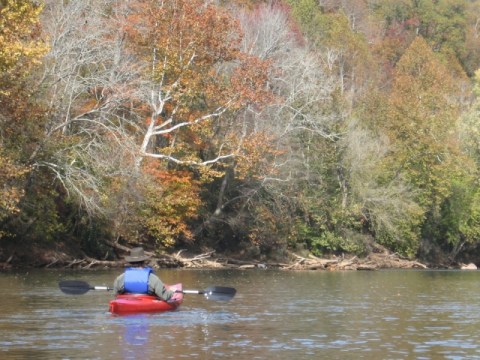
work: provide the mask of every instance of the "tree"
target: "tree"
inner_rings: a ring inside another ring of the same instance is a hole
[[[458,88],[446,69],[436,57],[422,37],[417,37],[413,42],[397,64],[384,126],[392,146],[385,163],[387,180],[402,175],[416,194],[415,200],[423,209],[425,218],[423,222],[424,236],[432,240],[435,223],[439,221],[439,210],[444,200],[450,196],[452,179],[460,177],[461,171],[458,142],[455,137],[458,106],[453,95]],[[411,242],[409,252],[415,249],[415,242]],[[420,233],[416,235],[418,241]]]
[[[139,119],[131,108],[136,96],[139,74],[136,66],[124,50],[124,35],[121,30],[125,10],[120,2],[116,8],[110,0],[100,1],[64,2],[49,1],[43,16],[45,30],[49,35],[52,48],[45,59],[41,90],[43,98],[48,98],[48,122],[44,131],[44,141],[38,143],[30,159],[37,167],[47,169],[72,198],[91,216],[108,213],[114,209],[108,209],[104,200],[108,197],[108,183],[123,181],[134,175],[133,160],[136,153],[135,134]]]
[[[440,198],[448,194],[448,174],[455,170],[455,155],[458,150],[458,144],[453,136],[458,112],[458,106],[450,100],[456,89],[453,79],[449,76],[448,72],[435,57],[426,42],[421,37],[417,37],[397,65],[393,89],[390,99],[392,110],[387,126],[391,140],[396,143],[396,149],[393,154],[395,158],[395,163],[404,171],[415,186],[422,190],[421,205],[439,204]]]
[[[145,87],[144,102],[148,106],[147,125],[140,148],[141,155],[170,161],[179,164],[207,165],[233,156],[239,144],[227,143],[227,138],[215,145],[217,149],[212,148],[212,132],[221,118],[229,112],[233,112],[248,103],[261,103],[269,98],[265,86],[268,64],[240,52],[238,46],[240,38],[236,22],[222,9],[200,0],[188,1],[170,1],[159,4],[155,1],[143,0],[132,3],[132,10],[126,30],[129,35],[132,49],[149,65],[145,70],[146,80],[150,82],[149,86]],[[213,158],[206,159],[201,157],[198,150],[205,146],[209,153],[215,153]]]
[[[43,17],[45,28],[50,37],[52,49],[46,58],[41,86],[42,96],[48,99],[48,123],[43,127],[42,141],[35,141],[29,160],[42,176],[52,176],[59,190],[79,205],[92,218],[103,216],[113,219],[116,236],[135,238],[132,223],[131,213],[149,214],[152,219],[139,219],[138,224],[149,224],[154,235],[156,203],[150,202],[146,209],[139,206],[145,196],[152,199],[176,189],[170,179],[190,179],[192,194],[200,192],[196,181],[207,182],[221,174],[222,164],[215,170],[212,165],[241,154],[244,135],[235,124],[234,112],[247,104],[259,104],[271,98],[265,83],[268,63],[239,51],[238,42],[240,37],[236,23],[226,11],[201,1],[159,2],[154,1],[116,2],[107,1],[63,2],[48,1]],[[173,195],[163,204],[179,211],[167,213],[173,219],[187,219],[179,213],[182,209],[174,205],[176,199]],[[145,157],[156,159],[156,164],[143,165]],[[188,230],[176,220],[183,235],[188,239]],[[171,238],[158,243],[171,243]],[[158,193],[154,193],[155,183]]]
[[[477,70],[474,80],[474,100],[470,109],[461,115],[459,127],[459,136],[463,157],[463,165],[464,171],[461,177],[453,178],[451,195],[447,198],[441,209],[442,216],[441,225],[441,230],[442,234],[450,248],[450,260],[453,261],[463,251],[473,248],[478,245],[480,217],[480,194],[478,190],[478,173],[480,161],[480,145],[479,141],[480,123],[480,103],[479,99],[480,91],[480,70]]]
[[[0,221],[5,221],[9,218],[19,214],[19,204],[24,195],[24,182],[26,175],[31,169],[26,163],[21,150],[21,146],[26,146],[31,138],[28,129],[33,127],[28,122],[33,119],[38,119],[41,123],[41,118],[36,111],[38,107],[34,106],[31,99],[33,91],[29,87],[26,79],[47,49],[40,37],[40,27],[38,15],[43,8],[30,1],[22,1],[2,0],[0,6],[0,138]],[[3,225],[0,237],[6,234],[3,230],[7,227]]]

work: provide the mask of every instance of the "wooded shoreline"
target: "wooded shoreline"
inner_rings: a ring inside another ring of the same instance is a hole
[[[0,267],[87,268],[122,266],[123,250],[115,250],[108,241],[134,246],[140,244],[156,254],[155,267],[189,266],[260,267],[316,270],[423,267],[460,267],[460,261],[480,263],[480,121],[480,0],[368,1],[231,0],[216,2],[202,0],[150,1],[145,0],[63,1],[0,1]],[[187,247],[194,255],[174,252]]]

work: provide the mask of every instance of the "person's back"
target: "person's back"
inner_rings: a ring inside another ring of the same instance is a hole
[[[134,293],[147,294],[149,291],[149,279],[154,270],[149,267],[131,267],[127,268],[124,274],[124,291],[128,293]]]
[[[130,267],[126,269],[124,273],[120,275],[115,279],[113,289],[115,294],[131,293],[142,294],[153,294],[164,300],[169,300],[174,293],[174,291],[168,290],[160,279],[153,273],[153,269],[145,266],[145,261],[151,257],[146,256],[142,247],[131,249],[131,255],[124,258],[130,265]]]

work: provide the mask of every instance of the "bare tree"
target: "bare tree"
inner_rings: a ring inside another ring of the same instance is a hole
[[[422,211],[415,201],[415,193],[401,177],[391,179],[387,182],[381,178],[385,159],[389,151],[390,145],[386,136],[374,135],[357,122],[352,120],[349,124],[349,130],[343,140],[346,150],[343,160],[345,168],[349,169],[349,183],[353,204],[357,204],[365,221],[369,221],[376,233],[388,233],[399,242],[404,241],[402,227],[418,218]]]
[[[338,131],[338,123],[343,115],[333,113],[326,110],[331,102],[336,83],[328,73],[328,59],[331,53],[323,55],[311,50],[301,42],[291,28],[287,13],[284,9],[275,5],[266,5],[261,7],[254,13],[243,13],[239,16],[245,32],[243,48],[253,54],[267,58],[272,61],[272,67],[270,85],[281,101],[267,107],[263,111],[259,112],[254,109],[249,109],[253,131],[263,131],[273,135],[277,140],[276,146],[280,149],[283,154],[277,158],[275,168],[285,168],[284,175],[288,176],[300,163],[303,168],[305,159],[302,153],[303,145],[299,143],[299,135],[305,132],[333,141],[342,136]],[[269,179],[269,175],[265,173],[265,180]]]
[[[138,77],[138,67],[124,51],[124,39],[121,23],[125,15],[116,11],[122,9],[114,6],[116,1],[111,0],[70,2],[47,1],[43,15],[43,26],[49,37],[51,49],[45,60],[45,69],[41,83],[41,87],[50,100],[49,119],[45,129],[45,142],[39,145],[32,154],[31,161],[36,167],[47,167],[65,187],[69,194],[78,199],[88,213],[104,212],[101,199],[103,179],[116,176],[129,176],[134,170],[132,165],[136,150],[134,139],[132,135],[137,126],[137,120],[131,110],[133,100],[136,96],[135,87]],[[58,147],[47,157],[39,154],[47,148],[55,148],[54,144],[60,140],[67,146]]]

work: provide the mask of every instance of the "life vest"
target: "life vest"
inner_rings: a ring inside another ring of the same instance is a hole
[[[125,292],[129,293],[146,294],[148,293],[148,285],[149,275],[153,272],[152,268],[146,267],[148,268],[127,268],[125,272],[124,282],[124,286]]]

